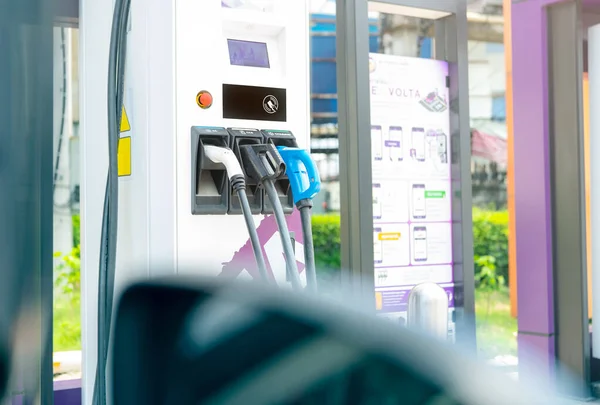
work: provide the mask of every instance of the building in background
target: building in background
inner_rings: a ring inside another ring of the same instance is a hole
[[[507,157],[506,138],[505,90],[504,25],[501,0],[478,0],[469,2],[469,76],[472,147],[473,204],[480,205],[502,207],[506,205],[506,161]],[[312,152],[317,160],[324,184],[324,191],[315,210],[339,211],[339,165],[337,131],[337,102],[335,46],[335,0],[314,0],[311,9],[312,65]],[[396,15],[372,13],[370,23],[370,51],[396,55],[429,58],[433,56],[435,28],[432,20]]]

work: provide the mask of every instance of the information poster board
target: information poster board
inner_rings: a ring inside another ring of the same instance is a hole
[[[370,54],[371,140],[372,144],[373,224],[376,309],[378,313],[405,324],[409,293],[414,286],[423,282],[436,282],[447,292],[451,313],[454,307],[452,193],[448,64],[443,61],[378,54]],[[454,336],[454,324],[450,321],[449,336]]]

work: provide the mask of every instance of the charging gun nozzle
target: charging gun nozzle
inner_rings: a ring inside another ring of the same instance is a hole
[[[256,182],[261,183],[265,180],[275,180],[285,174],[286,167],[284,162],[276,147],[271,144],[259,144],[255,145],[246,145],[240,146],[240,155],[242,159],[242,164],[247,176]]]

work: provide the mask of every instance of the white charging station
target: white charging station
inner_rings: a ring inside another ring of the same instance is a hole
[[[178,273],[214,276],[256,278],[257,274],[248,267],[255,265],[243,216],[228,207],[227,212],[216,215],[194,210],[195,198],[200,194],[218,200],[216,182],[194,183],[194,133],[229,129],[244,134],[260,130],[263,135],[276,137],[290,130],[300,148],[308,148],[310,139],[309,54],[309,15],[307,1],[274,0],[223,2],[219,0],[132,0],[129,30],[124,102],[125,111],[119,147],[119,218],[115,298],[128,283],[141,279]],[[82,207],[83,301],[84,404],[91,403],[95,371],[97,335],[98,251],[104,182],[98,182],[106,168],[106,141],[99,141],[96,137],[106,137],[106,124],[86,119],[84,110],[83,137],[95,137],[82,142],[84,199],[89,202]],[[265,256],[278,284],[285,285],[286,277],[282,245],[272,216],[265,209],[256,211],[254,217]],[[96,85],[89,84],[83,94],[83,106],[100,106],[106,99],[106,91],[100,92],[106,77],[101,77]],[[92,37],[109,34],[110,24],[101,28],[99,23],[91,23],[82,37],[82,47],[94,42]],[[297,241],[301,241],[301,227],[298,213],[289,211],[288,226]],[[92,81],[91,70],[104,73],[106,64],[92,68],[85,56],[91,54],[88,49],[84,54],[84,85]],[[82,8],[84,17],[100,7],[89,0]],[[297,262],[304,262],[301,242],[295,242]],[[112,6],[110,2],[102,7],[102,15]]]
[[[270,130],[289,130],[294,134],[300,147],[309,147],[309,61],[308,8],[304,1],[273,0],[265,10],[225,8],[219,0],[198,1],[182,0],[171,2],[152,8],[134,0],[132,6],[125,98],[125,109],[132,129],[121,134],[121,138],[131,138],[131,170],[121,178],[120,189],[119,219],[118,284],[147,274],[138,274],[139,268],[151,268],[151,277],[174,267],[182,270],[219,275],[223,267],[249,240],[241,215],[193,215],[190,209],[192,170],[190,128],[194,126]],[[271,114],[263,110],[262,100],[274,91],[283,95],[278,100],[279,121],[268,121]],[[201,108],[196,97],[202,92],[212,95],[212,105],[208,108]],[[256,55],[254,61],[233,60],[236,52],[252,52]],[[250,116],[258,111],[264,113],[260,120],[228,118],[243,115]],[[260,97],[245,100],[257,87]],[[298,257],[302,262],[302,251],[297,249]],[[164,32],[168,23],[172,24],[168,33]],[[257,227],[263,216],[256,216]],[[146,197],[147,201],[139,201],[140,196]],[[266,252],[271,261],[277,260]],[[281,252],[280,245],[273,249]]]

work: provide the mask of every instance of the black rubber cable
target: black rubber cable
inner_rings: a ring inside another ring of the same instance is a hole
[[[300,291],[302,288],[297,266],[295,254],[285,216],[280,200],[273,182],[271,180],[265,179],[263,182],[264,189],[272,205],[276,221],[279,231],[286,262],[289,270],[290,280],[293,288]]]
[[[317,290],[317,280],[313,241],[311,215],[311,205],[306,204],[300,207],[299,208],[301,219],[303,235],[305,265],[305,269],[308,289],[314,292]]]
[[[104,361],[105,345],[104,341],[105,331],[105,314],[106,308],[105,304],[106,290],[106,274],[108,242],[109,215],[110,179],[107,174],[105,189],[105,193],[101,233],[100,264],[98,280],[98,306],[97,339],[97,357],[96,372],[92,403],[95,405],[106,404],[106,369],[103,365]]]
[[[93,405],[107,405],[107,373],[106,366],[108,355],[112,313],[112,301],[114,294],[114,278],[115,274],[118,219],[118,143],[119,139],[125,69],[127,28],[130,5],[130,0],[117,0],[114,7],[109,54],[107,101],[109,163],[103,212],[98,281],[98,342],[96,376],[93,397]]]
[[[263,255],[262,248],[256,228],[249,203],[245,188],[239,188],[235,190],[238,195],[242,209],[254,254],[260,275],[263,281],[267,283],[269,282],[266,263]]]
[[[106,303],[107,325],[107,333],[106,337],[107,343],[110,339],[110,329],[112,321],[113,306],[114,302],[117,240],[118,222],[118,146],[120,135],[120,128],[123,108],[126,60],[127,44],[127,35],[131,0],[124,0],[119,23],[119,46],[117,80],[117,98],[115,107],[116,115],[116,135],[113,139],[113,157],[111,175],[111,186],[110,213],[111,211],[109,254],[109,265],[107,268],[107,296]],[[108,348],[105,356],[108,357]]]

